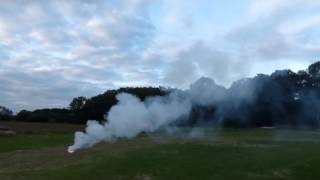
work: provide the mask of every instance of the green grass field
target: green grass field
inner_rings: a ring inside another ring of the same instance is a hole
[[[202,138],[198,139],[183,138],[179,136],[170,137],[157,134],[151,137],[142,135],[132,140],[123,140],[110,144],[100,144],[90,149],[80,151],[70,155],[66,151],[67,146],[72,142],[73,136],[71,132],[57,133],[19,134],[12,136],[0,136],[0,180],[44,180],[57,179],[80,180],[101,180],[105,179],[112,180],[205,180],[210,179],[215,180],[274,179],[311,180],[320,178],[320,132],[314,131],[305,131],[265,129],[249,129],[237,130],[233,129],[219,130],[207,129]]]

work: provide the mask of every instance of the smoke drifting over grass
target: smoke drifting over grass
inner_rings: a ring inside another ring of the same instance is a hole
[[[151,98],[144,102],[140,101],[137,97],[126,93],[122,93],[117,95],[118,104],[111,108],[107,116],[107,121],[101,124],[96,121],[88,121],[85,133],[81,132],[75,132],[75,141],[73,145],[69,147],[69,152],[83,148],[88,148],[99,142],[111,142],[119,138],[132,138],[143,132],[152,132],[181,118],[187,118],[191,110],[191,105],[189,100],[180,96],[179,92],[173,92],[165,97],[157,97]]]
[[[76,132],[74,143],[67,151],[72,152],[79,149],[92,147],[94,145],[100,142],[110,142],[114,141],[118,138],[132,138],[143,132],[153,132],[159,129],[159,128],[167,126],[180,120],[188,119],[193,105],[208,105],[212,104],[223,97],[223,87],[216,85],[212,79],[206,78],[201,78],[189,87],[189,89],[184,91],[176,90],[170,92],[167,96],[161,97],[152,97],[143,102],[135,96],[125,93],[121,93],[116,96],[118,103],[110,109],[106,118],[106,122],[102,123],[91,120],[87,122],[87,126],[84,132]]]
[[[211,125],[225,127],[276,127],[314,128],[320,128],[320,117],[319,113],[320,101],[320,61],[309,66],[308,70],[295,73],[289,70],[276,71],[269,76],[260,74],[254,77],[240,80],[233,83],[231,87],[227,89],[222,86],[216,84],[215,81],[209,78],[201,78],[195,82],[186,90],[172,90],[165,96],[151,97],[143,101],[132,95],[124,93],[119,94],[116,96],[118,103],[111,108],[107,115],[105,123],[99,123],[96,121],[88,121],[85,132],[76,132],[74,144],[69,147],[69,153],[82,148],[88,148],[100,142],[110,142],[114,141],[118,138],[132,138],[143,132],[153,132],[159,129],[159,128],[184,124],[192,126]],[[197,130],[193,131],[191,129],[190,137],[197,137],[202,136],[202,132]]]

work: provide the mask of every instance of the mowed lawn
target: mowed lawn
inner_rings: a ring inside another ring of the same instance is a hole
[[[215,180],[276,179],[282,180],[287,179],[307,180],[320,179],[320,132],[314,131],[281,130],[269,129],[249,129],[237,130],[233,129],[221,130],[207,129],[201,134],[201,138],[187,138],[187,133],[181,136],[165,136],[157,134],[152,136],[142,135],[132,140],[123,139],[114,143],[102,143],[90,149],[79,151],[70,155],[66,151],[67,146],[72,143],[73,136],[70,132],[30,134],[20,134],[12,136],[0,136],[0,180],[12,179],[17,180],[46,180],[55,179],[78,180],[169,180],[205,180],[210,179]]]

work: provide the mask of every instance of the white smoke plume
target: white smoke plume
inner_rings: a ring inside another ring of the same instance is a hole
[[[192,84],[188,90],[184,91],[179,91],[177,90],[172,92],[168,95],[163,97],[151,97],[143,102],[135,96],[125,93],[121,93],[116,96],[118,103],[111,108],[106,118],[106,122],[102,123],[102,124],[96,121],[91,120],[87,122],[87,126],[84,132],[76,132],[75,135],[74,144],[70,146],[67,151],[71,153],[79,149],[92,147],[94,145],[100,142],[111,142],[119,138],[133,138],[142,132],[153,132],[160,128],[171,124],[180,119],[187,118],[192,108],[192,104],[205,104],[207,105],[217,100],[217,97],[221,97],[222,95],[220,90],[221,86],[216,85],[214,81],[208,78],[202,78]]]

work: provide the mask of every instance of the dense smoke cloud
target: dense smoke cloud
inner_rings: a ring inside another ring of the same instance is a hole
[[[105,122],[101,124],[96,121],[88,121],[87,127],[85,132],[76,132],[74,145],[70,146],[69,152],[79,149],[90,147],[101,141],[111,142],[119,138],[132,138],[143,132],[153,132],[163,127],[180,125],[199,126],[206,124],[222,127],[259,127],[263,126],[320,128],[320,96],[319,92],[320,84],[320,62],[310,65],[307,71],[299,71],[297,74],[289,70],[284,70],[276,71],[270,75],[259,74],[252,78],[243,79],[235,82],[228,89],[215,83],[215,81],[209,78],[201,78],[192,84],[185,90],[172,90],[165,96],[150,97],[143,101],[132,95],[124,93],[121,93],[116,96],[118,103],[111,108],[107,115]]]
[[[226,96],[224,87],[217,85],[211,78],[201,78],[191,85],[190,88],[184,91],[174,90],[164,97],[152,97],[147,99],[143,102],[134,96],[126,93],[121,93],[116,96],[118,103],[109,110],[105,122],[101,124],[96,121],[88,121],[85,132],[75,132],[75,141],[73,145],[69,147],[69,152],[72,152],[78,149],[91,147],[97,143],[104,141],[106,142],[110,142],[119,138],[132,138],[143,132],[153,132],[160,128],[173,124],[180,120],[182,121],[188,119],[193,105],[197,105],[208,106],[220,101]]]
[[[96,121],[88,121],[86,131],[85,133],[81,132],[76,132],[74,145],[69,147],[69,152],[82,148],[88,148],[99,142],[104,141],[109,142],[119,138],[132,138],[143,132],[152,132],[181,118],[187,118],[191,109],[191,105],[189,99],[177,91],[175,91],[164,97],[154,97],[149,99],[144,102],[140,101],[137,97],[126,93],[122,93],[117,95],[118,104],[111,108],[107,116],[107,121],[101,124]]]

